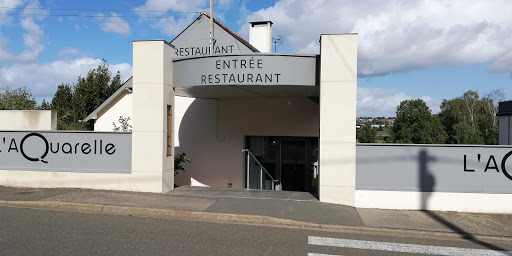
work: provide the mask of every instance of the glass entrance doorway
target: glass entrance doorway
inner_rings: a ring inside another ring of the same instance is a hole
[[[309,192],[316,196],[318,192],[318,137],[282,137],[274,136],[246,136],[245,143],[245,148],[250,150],[252,153],[271,175],[279,181],[281,190],[292,191],[302,191]]]

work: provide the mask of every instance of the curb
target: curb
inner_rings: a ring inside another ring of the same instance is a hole
[[[474,240],[512,241],[512,237],[508,236],[476,235],[408,229],[389,228],[362,226],[334,225],[330,224],[322,224],[258,215],[238,214],[207,212],[175,210],[112,205],[89,204],[52,201],[10,201],[0,200],[0,206],[20,208],[25,208],[47,210],[76,212],[117,215],[161,218],[192,221],[199,221],[220,223],[258,225],[304,229],[308,229],[320,231],[367,234],[374,234],[392,233],[396,236],[409,237],[430,237],[459,238],[467,239],[468,235]]]

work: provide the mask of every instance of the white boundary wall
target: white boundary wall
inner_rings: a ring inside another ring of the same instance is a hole
[[[497,145],[425,145],[403,144],[357,144],[357,170],[356,177],[355,206],[362,208],[374,208],[408,210],[431,210],[496,213],[512,213],[512,151],[512,147]]]
[[[512,194],[494,194],[472,193],[431,192],[392,191],[376,191],[356,190],[355,195],[356,207],[361,208],[376,208],[385,209],[408,210],[424,210],[447,211],[471,212],[480,213],[512,213]]]
[[[69,188],[78,188],[152,192],[159,193],[166,192],[173,188],[173,172],[174,157],[166,157],[167,147],[167,110],[167,105],[173,105],[174,94],[172,88],[172,72],[164,72],[172,69],[172,59],[174,55],[174,48],[164,41],[139,41],[133,43],[133,61],[134,83],[133,106],[132,161],[132,172],[127,174],[55,172],[0,170],[0,185],[20,187]],[[17,126],[10,129],[22,129]],[[25,126],[24,130],[30,130]]]
[[[57,111],[47,110],[0,110],[0,130],[57,130]]]

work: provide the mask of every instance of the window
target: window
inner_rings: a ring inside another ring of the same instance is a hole
[[[167,156],[172,156],[172,106],[168,104],[167,109],[167,149]]]

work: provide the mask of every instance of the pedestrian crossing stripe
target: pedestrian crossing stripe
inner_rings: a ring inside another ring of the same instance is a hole
[[[476,249],[452,247],[439,246],[423,245],[398,243],[378,242],[374,241],[356,240],[332,238],[309,236],[308,239],[308,244],[313,245],[337,247],[369,250],[390,251],[395,252],[412,253],[432,255],[456,255],[495,256],[493,255],[499,256],[508,255],[512,256],[512,251],[503,251],[480,249]]]

